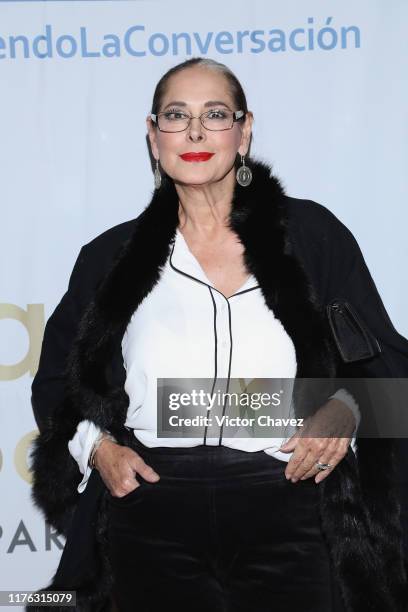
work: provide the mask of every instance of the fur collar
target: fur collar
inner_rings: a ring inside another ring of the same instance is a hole
[[[82,320],[78,337],[70,358],[68,370],[69,414],[73,415],[72,409],[81,407],[80,417],[90,419],[103,428],[115,430],[124,423],[128,402],[122,385],[114,385],[109,374],[109,363],[120,348],[120,342],[130,318],[141,302],[159,280],[161,270],[167,259],[177,229],[179,203],[176,190],[171,180],[165,179],[160,189],[155,192],[149,205],[137,219],[134,232],[104,280]],[[236,185],[230,217],[230,227],[235,231],[245,248],[245,261],[249,271],[255,276],[261,288],[266,304],[280,321],[294,342],[298,366],[297,377],[330,377],[336,374],[336,355],[322,306],[317,300],[300,262],[293,253],[293,239],[288,228],[287,198],[278,179],[271,174],[271,168],[263,163],[252,161],[253,181],[247,188]],[[77,424],[70,419],[72,428]]]

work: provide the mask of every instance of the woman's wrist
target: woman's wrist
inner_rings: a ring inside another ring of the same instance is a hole
[[[112,442],[116,443],[115,438],[108,432],[101,432],[98,436],[93,445],[89,457],[88,464],[91,469],[96,467],[95,463],[95,459],[96,453],[100,446],[104,440],[109,440]]]

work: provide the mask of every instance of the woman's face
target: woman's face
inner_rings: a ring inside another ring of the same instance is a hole
[[[221,131],[209,131],[202,126],[199,118],[192,119],[188,128],[184,132],[170,133],[158,131],[148,116],[147,121],[150,142],[155,159],[159,159],[163,170],[177,183],[187,185],[204,185],[217,182],[225,178],[233,169],[237,152],[242,155],[246,154],[249,146],[252,121],[252,114],[248,113],[244,122],[234,122],[232,129]],[[232,111],[243,110],[236,108],[226,78],[218,71],[202,67],[194,67],[183,70],[169,79],[159,112],[171,109],[177,109],[196,117],[209,110],[226,108]],[[214,154],[206,161],[187,161],[180,156],[192,152],[209,153]]]

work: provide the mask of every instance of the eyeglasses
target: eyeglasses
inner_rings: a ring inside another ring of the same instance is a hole
[[[193,118],[198,118],[205,129],[212,131],[220,131],[232,129],[234,123],[245,116],[245,112],[241,110],[235,112],[224,109],[211,110],[202,114],[198,117],[194,117],[183,111],[173,109],[157,114],[150,113],[151,120],[157,125],[159,130],[163,132],[168,132],[172,133],[185,131],[189,126]]]

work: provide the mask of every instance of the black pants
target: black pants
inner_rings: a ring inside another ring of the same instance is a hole
[[[320,530],[318,510],[318,488],[313,479],[291,483],[284,476],[286,464],[261,451],[251,453],[220,446],[201,446],[190,448],[147,448],[135,439],[132,446],[162,478],[156,483],[150,483],[137,476],[141,486],[121,499],[110,495],[110,508],[108,537],[110,558],[116,582],[114,593],[120,612],[160,612],[171,609],[185,612],[269,612],[280,610],[287,612],[339,612],[343,609],[331,569],[327,549]]]

